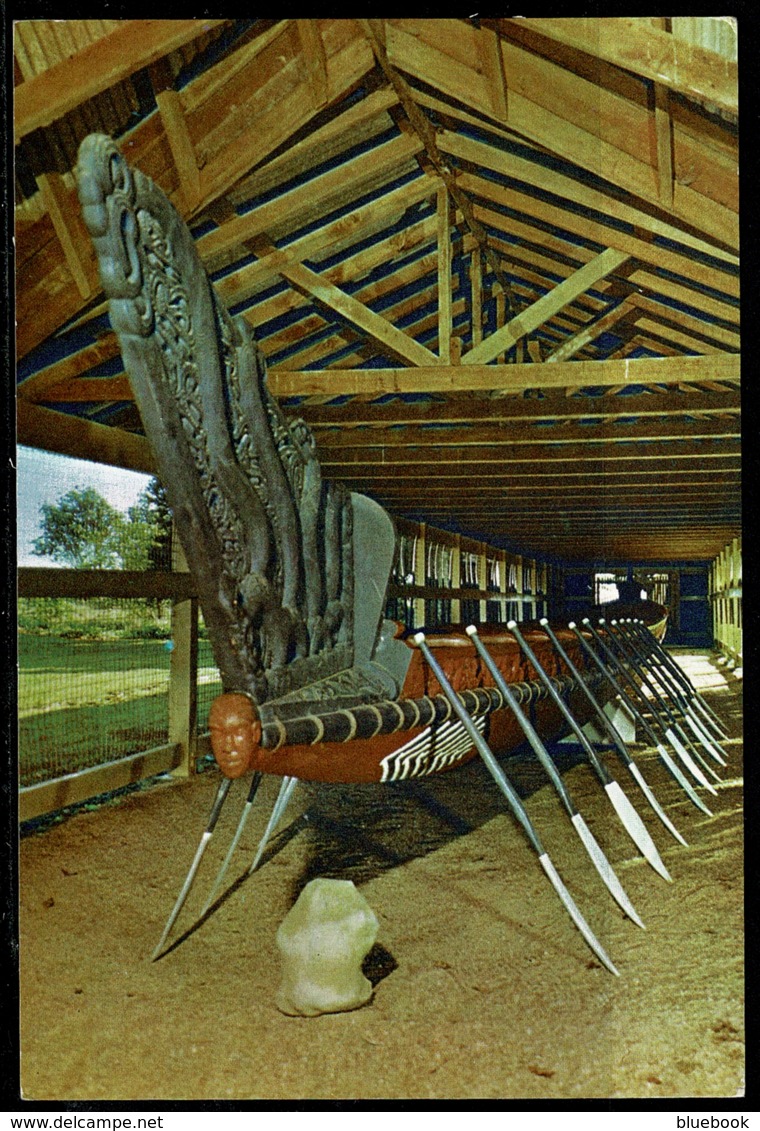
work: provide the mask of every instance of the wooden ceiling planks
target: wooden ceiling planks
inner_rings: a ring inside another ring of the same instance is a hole
[[[461,532],[571,559],[593,551],[580,503],[593,496],[603,546],[639,543],[640,551],[690,558],[715,554],[738,530],[739,374],[735,67],[704,46],[675,44],[671,33],[644,20],[372,20],[287,20],[242,22],[204,21],[132,21],[190,25],[185,56],[201,62],[178,83],[180,66],[142,26],[131,59],[152,84],[156,106],[121,139],[129,158],[160,184],[198,232],[197,247],[223,298],[252,323],[270,367],[270,388],[314,426],[327,471],[385,501],[395,515],[458,523]],[[41,154],[34,208],[20,200],[18,215],[20,439],[37,443],[61,421],[56,450],[148,466],[130,388],[114,337],[105,326],[91,250],[81,231],[70,172],[47,168]],[[94,42],[125,31],[120,21],[70,22],[68,74]],[[78,114],[101,79],[83,75],[67,117]],[[513,492],[514,520],[491,506],[503,489]],[[527,492],[544,485],[547,504],[529,508]],[[113,93],[136,75],[122,59]],[[21,86],[39,78],[26,60]],[[681,528],[691,521],[694,536],[687,550]],[[651,35],[651,53],[631,65]],[[55,122],[23,143],[55,133]],[[218,50],[203,56],[210,34]]]

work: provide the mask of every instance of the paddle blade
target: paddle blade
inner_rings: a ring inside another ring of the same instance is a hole
[[[707,815],[712,817],[712,813],[698,795],[669,754],[663,745],[658,742],[657,749],[660,757],[666,767],[685,791],[694,805]]]
[[[656,872],[669,882],[673,881],[662,860],[656,846],[639,815],[623,791],[618,782],[614,780],[604,787],[608,797],[624,826],[641,853]]]
[[[660,805],[648,784],[643,777],[639,768],[634,761],[630,761],[628,768],[647,799],[651,807],[668,830],[682,845],[689,846],[684,838],[672,823]]]
[[[640,927],[645,930],[644,925],[637,913],[612,867],[581,815],[577,812],[571,820],[594,865],[610,893],[629,918]]]
[[[566,888],[549,857],[546,853],[539,856],[539,860],[546,874],[569,914],[589,946],[608,970],[616,976],[620,976],[618,971],[591,930]]]

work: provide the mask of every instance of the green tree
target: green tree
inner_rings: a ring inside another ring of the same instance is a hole
[[[125,517],[95,489],[89,488],[72,488],[54,504],[44,503],[41,508],[42,522],[42,534],[34,541],[32,551],[35,555],[51,557],[54,561],[76,568],[104,569],[118,568],[121,563],[119,537],[125,523]]]
[[[74,488],[59,498],[56,503],[42,505],[42,534],[33,542],[33,553],[75,568],[140,570],[170,568],[171,515],[162,484],[155,478],[150,481],[126,515],[115,508],[94,488]]]
[[[133,506],[129,508],[128,515],[130,522],[142,524],[151,531],[151,538],[147,546],[147,563],[139,568],[171,570],[172,516],[164,486],[157,477],[152,477]]]

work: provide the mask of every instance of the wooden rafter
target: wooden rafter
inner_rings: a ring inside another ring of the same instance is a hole
[[[34,130],[51,124],[82,103],[224,22],[224,20],[129,20],[69,58],[21,84],[15,89],[14,134],[16,144]]]
[[[509,116],[506,124],[520,135],[598,176],[613,169],[615,184],[643,200],[661,204],[649,145],[648,108],[616,92],[603,92],[587,78],[570,72],[552,59],[527,50],[519,43],[502,39],[505,74],[509,83]],[[485,79],[476,69],[478,29],[457,20],[399,20],[387,21],[388,56],[394,66],[423,80],[469,107],[498,117]],[[730,207],[691,188],[691,177],[684,172],[677,178],[674,190],[673,215],[735,250],[738,246],[737,207]],[[735,160],[732,169],[725,168],[725,179],[735,202],[737,189]],[[692,150],[695,161],[718,160],[718,153]],[[457,41],[456,60],[448,45],[454,37]],[[579,118],[565,109],[583,107]],[[626,137],[625,148],[617,141],[620,134]],[[615,129],[608,134],[607,123],[614,123]],[[684,137],[684,153],[691,140]]]
[[[628,256],[613,249],[607,249],[516,317],[498,329],[465,356],[463,362],[470,365],[483,364],[492,360],[502,351],[510,348],[519,340],[538,328],[560,310],[572,302],[595,284],[615,271],[625,263]]]
[[[710,101],[732,113],[738,110],[738,69],[736,63],[704,47],[690,43],[647,25],[639,18],[610,17],[606,18],[529,18],[519,17],[515,20],[498,20],[500,28],[507,32],[509,23],[515,22],[553,40],[607,61],[684,95]]]
[[[484,20],[395,18],[371,21],[312,18],[230,22],[229,38],[197,21],[149,21],[196,28],[185,49],[143,53],[139,37],[116,62],[119,79],[95,96],[90,93],[103,79],[85,65],[119,41],[112,34],[147,21],[95,21],[85,36],[61,20],[38,51],[35,29],[19,39],[21,103],[59,65],[73,75],[71,103],[39,136],[51,150],[35,154],[36,137],[25,135],[17,191],[19,441],[123,466],[153,470],[131,388],[99,298],[99,284],[67,161],[89,121],[132,123],[148,76],[158,108],[121,136],[125,154],[166,192],[196,232],[196,246],[222,301],[248,321],[269,364],[269,387],[313,428],[326,475],[372,495],[399,519],[406,515],[566,559],[604,553],[698,557],[726,544],[738,529],[740,488],[740,348],[735,126],[729,105],[706,95],[715,73],[699,69],[699,52],[674,41],[663,20]],[[602,41],[613,24],[618,40]]]
[[[379,65],[398,96],[399,101],[415,132],[424,143],[425,152],[437,174],[441,177],[457,206],[461,211],[466,225],[477,241],[495,276],[506,294],[510,295],[510,284],[499,259],[490,248],[486,234],[474,215],[468,197],[461,192],[454,174],[438,149],[435,129],[417,103],[412,89],[396,67],[391,62],[385,44],[385,21],[376,19],[360,19],[359,23],[368,39]]]
[[[280,266],[279,273],[298,289],[361,332],[369,335],[381,350],[412,365],[434,365],[438,360],[435,355],[368,307],[330,282],[323,276],[302,264],[293,263]],[[262,236],[258,241],[246,241],[256,251],[261,250],[269,256],[276,249]]]

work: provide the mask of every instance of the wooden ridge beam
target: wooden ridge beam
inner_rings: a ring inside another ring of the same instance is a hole
[[[15,90],[14,134],[15,144],[34,130],[51,124],[73,109],[170,53],[227,21],[219,19],[153,20],[136,19],[123,21],[119,27],[43,72],[17,86]]]

